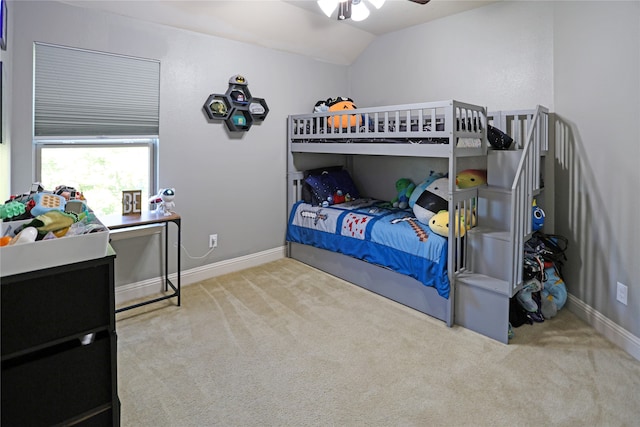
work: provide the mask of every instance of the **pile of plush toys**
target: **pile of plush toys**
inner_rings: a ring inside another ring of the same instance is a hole
[[[0,238],[0,246],[28,243],[37,240],[46,240],[71,235],[83,234],[90,231],[98,226],[104,228],[101,224],[93,222],[89,217],[89,213],[84,196],[73,187],[62,185],[57,187],[52,191],[46,191],[40,183],[34,183],[30,191],[22,194],[14,195],[0,206],[0,220],[5,221],[27,220],[17,227],[6,227],[5,235]]]
[[[434,233],[447,237],[449,232],[449,218],[448,201],[449,179],[446,174],[431,172],[427,178],[417,185],[407,178],[401,178],[396,181],[396,197],[390,202],[393,206],[403,209],[408,207],[412,209],[417,220],[429,226]],[[468,169],[456,174],[456,186],[461,189],[470,188],[486,184],[487,179],[486,170],[476,169]],[[461,215],[460,220],[456,221],[456,235],[463,236],[468,228],[475,223],[475,212],[456,213],[456,218]],[[466,224],[459,228],[458,224]]]

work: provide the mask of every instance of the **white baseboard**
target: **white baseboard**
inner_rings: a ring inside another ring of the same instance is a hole
[[[222,261],[195,268],[181,272],[181,287],[214,277],[238,271],[280,259],[285,257],[286,248],[284,246],[236,258]],[[158,277],[147,280],[115,287],[115,299],[116,305],[136,299],[146,297],[160,293],[163,289],[163,281],[161,277]],[[169,274],[169,278],[175,285],[177,282],[177,273]]]
[[[578,317],[590,325],[610,341],[624,350],[636,359],[640,361],[640,337],[634,335],[599,312],[574,296],[569,293],[567,301],[567,308]]]

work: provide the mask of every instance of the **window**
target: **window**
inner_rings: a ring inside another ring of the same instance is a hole
[[[116,140],[108,143],[93,143],[89,141],[75,141],[71,144],[51,142],[37,144],[40,176],[38,180],[47,189],[53,190],[58,184],[72,187],[82,192],[90,207],[98,214],[106,215],[119,213],[122,209],[121,199],[123,190],[141,190],[144,196],[155,192],[155,188],[150,187],[154,182],[154,149],[156,140],[140,141],[120,141]]]
[[[106,215],[121,212],[121,199],[123,190],[142,190],[143,198],[156,191],[159,101],[159,62],[99,52],[35,43],[34,99],[34,132],[36,179],[49,191],[60,185],[71,186],[82,192],[91,208],[98,214]]]

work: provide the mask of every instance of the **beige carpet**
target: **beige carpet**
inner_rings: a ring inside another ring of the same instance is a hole
[[[640,363],[603,338],[565,309],[548,322],[515,329],[516,337],[506,346],[459,327],[448,328],[441,322],[288,258],[184,287],[182,308],[165,301],[117,315],[119,387],[123,426],[589,426],[640,426]]]

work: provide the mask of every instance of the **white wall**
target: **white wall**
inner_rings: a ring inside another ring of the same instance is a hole
[[[21,192],[28,188],[34,177],[32,162],[32,68],[33,42],[37,41],[161,60],[159,186],[176,188],[176,210],[182,216],[184,253],[182,266],[184,270],[283,246],[285,230],[286,116],[295,112],[311,111],[316,101],[346,91],[347,67],[319,62],[308,58],[241,43],[143,22],[115,15],[49,1],[31,1],[12,3],[12,25],[15,29],[13,52],[14,98],[12,158],[12,192]],[[268,118],[245,133],[229,134],[222,123],[208,123],[202,108],[209,94],[226,92],[229,78],[237,73],[248,78],[250,93],[266,100],[270,109]],[[159,249],[152,238],[147,240],[135,239],[118,243],[117,282],[138,281],[159,276],[159,268],[146,266],[159,258]],[[219,234],[219,247],[209,256],[202,259],[188,258],[187,252],[196,258],[208,251],[208,235],[215,232]]]
[[[640,334],[640,269],[638,245],[640,239],[638,186],[640,175],[640,2],[521,2],[505,1],[380,37],[375,40],[350,68],[350,95],[360,107],[453,98],[486,106],[491,110],[529,108],[541,103],[558,114],[557,133],[558,154],[552,161],[555,174],[555,231],[570,239],[565,277],[569,291],[583,303],[613,323],[634,335],[636,343]],[[628,306],[616,302],[616,281],[628,285]]]
[[[491,110],[533,108],[537,103],[553,108],[553,28],[552,9],[537,2],[500,2],[379,37],[373,42],[350,68],[351,94],[358,107],[454,99],[486,106]]]
[[[636,336],[640,336],[640,268],[639,257],[640,227],[638,219],[640,203],[638,186],[640,175],[640,2],[554,2],[554,77],[555,107],[559,120],[558,127],[560,131],[556,164],[556,230],[570,239],[566,272],[572,294]],[[628,286],[628,302],[626,306],[616,301],[616,284],[618,280]]]
[[[2,128],[3,141],[0,145],[0,205],[9,198],[10,192],[11,152],[11,130],[9,125],[12,114],[12,80],[13,74],[9,68],[12,61],[13,41],[13,25],[7,25],[7,35],[6,50],[0,50],[0,62],[2,62],[2,101],[2,116],[0,120]],[[8,5],[8,11],[13,5]]]

